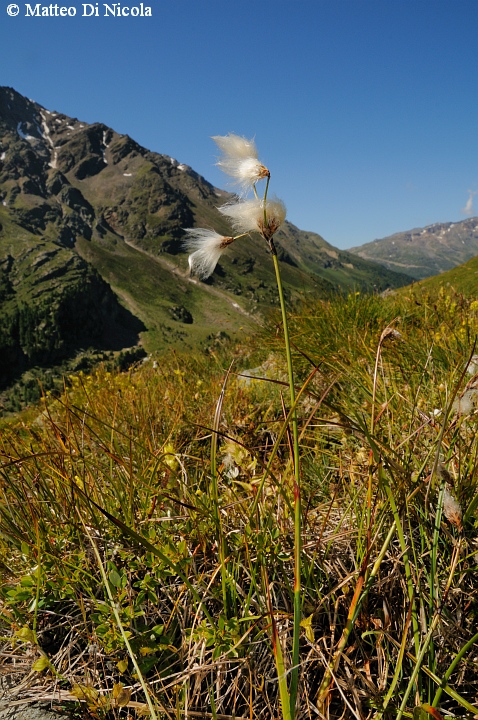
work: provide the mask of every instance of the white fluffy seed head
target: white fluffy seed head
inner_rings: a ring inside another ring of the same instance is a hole
[[[454,525],[459,529],[461,529],[462,523],[462,510],[460,505],[457,501],[449,492],[445,487],[444,491],[443,504],[443,512],[448,521]]]
[[[453,410],[459,415],[471,415],[475,409],[478,404],[478,390],[473,387],[464,391],[460,397],[456,398],[453,404]]]
[[[251,199],[243,201],[227,203],[218,208],[221,213],[229,219],[233,228],[239,232],[249,232],[258,231],[258,218],[263,212],[263,203],[259,200]]]
[[[213,136],[212,138],[224,155],[231,158],[240,159],[253,158],[258,159],[258,152],[254,140],[247,140],[246,138],[230,133],[225,136]]]
[[[467,368],[467,373],[473,375],[477,373],[478,371],[478,355],[474,354],[471,358]]]
[[[267,201],[265,207],[265,218],[264,215],[264,204],[262,200],[258,199],[252,199],[234,203],[229,203],[220,207],[219,211],[229,219],[234,229],[241,233],[257,231],[268,241],[284,222],[286,215],[286,209],[284,203],[276,198]]]
[[[185,250],[192,252],[188,259],[189,266],[191,274],[196,274],[200,279],[205,279],[213,273],[219,259],[226,247],[234,241],[234,238],[221,235],[212,230],[204,229],[185,229],[188,236],[184,241]]]
[[[259,180],[270,176],[269,170],[258,160],[258,154],[254,141],[232,134],[225,136],[213,136],[213,139],[223,153],[222,157],[218,160],[217,165],[227,174],[236,180],[237,183],[247,190]]]

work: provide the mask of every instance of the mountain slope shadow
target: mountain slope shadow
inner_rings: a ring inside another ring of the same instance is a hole
[[[102,350],[119,350],[139,344],[139,334],[145,330],[144,324],[128,310],[121,305],[109,285],[91,268],[82,268],[83,273],[66,287],[56,288],[45,296],[25,301],[13,297],[1,305],[0,330],[0,389],[16,379],[27,369],[33,366],[53,366],[75,356],[78,351],[87,349]]]

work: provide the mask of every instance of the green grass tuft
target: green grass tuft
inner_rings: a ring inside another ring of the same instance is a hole
[[[31,697],[54,692],[62,701],[79,702],[97,716],[116,718],[152,713],[164,719],[197,713],[219,718],[273,718],[280,714],[280,699],[271,637],[287,674],[291,671],[294,600],[294,480],[281,396],[290,396],[277,318],[248,345],[151,358],[125,373],[100,369],[73,378],[61,396],[46,395],[40,406],[3,423],[0,439],[0,552],[3,580],[0,592],[0,620],[3,642],[2,671],[29,677],[23,692]],[[415,286],[388,298],[355,294],[302,306],[289,317],[294,358],[301,467],[302,517],[300,667],[296,718],[422,717],[429,705],[458,718],[476,715],[477,520],[478,382],[474,360],[478,313],[473,296]],[[217,447],[211,463],[211,433],[217,434]],[[231,353],[236,359],[225,384]]]

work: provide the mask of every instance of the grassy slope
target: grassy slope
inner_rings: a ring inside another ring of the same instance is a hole
[[[292,487],[280,395],[283,385],[229,376],[221,412],[218,457],[220,514],[214,508],[209,450],[214,411],[231,357],[235,357],[234,371],[258,365],[257,353],[265,360],[256,375],[284,381],[281,339],[273,326],[256,341],[256,357],[250,345],[222,349],[210,355],[175,353],[123,375],[101,371],[74,379],[63,396],[4,425],[0,443],[0,545],[5,583],[0,592],[2,635],[16,635],[16,667],[27,671],[42,650],[62,675],[58,687],[64,699],[81,696],[94,714],[104,705],[122,685],[126,704],[145,702],[113,614],[109,609],[91,543],[99,548],[123,627],[129,631],[132,649],[155,694],[165,707],[211,712],[243,718],[279,715],[277,684],[262,679],[275,677],[266,591],[269,587],[284,642],[289,637],[292,596]],[[357,294],[305,306],[290,318],[294,344],[319,366],[298,405],[301,434],[303,525],[302,569],[304,632],[301,642],[300,717],[308,717],[318,705],[332,719],[382,708],[396,718],[401,702],[411,716],[417,691],[421,702],[432,702],[438,687],[429,672],[442,679],[452,661],[476,631],[478,599],[475,577],[478,437],[476,431],[477,394],[470,376],[462,374],[478,330],[478,313],[472,300],[449,291],[430,294],[419,287],[386,299]],[[477,678],[471,647],[450,679],[456,695],[443,694],[436,701],[443,711],[468,718]],[[87,496],[151,542],[160,555],[149,552],[92,506]],[[424,652],[416,690],[408,681],[416,663],[397,649],[405,636],[411,657]],[[334,674],[340,686],[324,684],[326,668],[340,639],[347,658],[337,655]],[[295,357],[298,387],[310,375],[311,364],[299,351]],[[221,540],[226,544],[227,594],[221,589],[218,550]],[[98,647],[97,662],[65,663],[87,649],[93,641]],[[59,683],[48,669],[31,677],[33,687]],[[441,512],[445,488],[461,505],[462,517],[449,505]],[[345,631],[348,612],[354,617],[349,637]],[[11,671],[7,652],[2,662]],[[257,514],[250,511],[258,496]],[[107,675],[100,669],[110,661]]]
[[[111,235],[100,242],[79,239],[76,246],[80,255],[95,266],[130,310],[144,322],[148,330],[143,336],[143,343],[148,350],[164,349],[166,345],[185,346],[192,347],[219,330],[232,334],[257,327],[264,319],[257,308],[276,304],[277,300],[273,289],[274,277],[273,269],[265,248],[256,248],[253,255],[258,273],[251,277],[247,269],[254,240],[245,240],[223,259],[216,275],[205,284],[189,276],[184,256],[156,255]],[[312,277],[301,270],[282,262],[282,270],[285,287],[290,299],[297,299],[307,294],[330,293],[334,290],[326,281]],[[193,316],[192,325],[173,321],[170,309],[175,306],[185,306]]]
[[[149,331],[143,335],[143,343],[148,351],[164,349],[165,344],[193,346],[204,341],[206,337],[220,329],[233,334],[241,324],[249,327],[256,324],[248,316],[233,305],[233,300],[225,293],[206,292],[201,285],[189,281],[181,271],[173,274],[159,258],[153,258],[119,240],[112,253],[109,247],[96,242],[90,242],[80,239],[76,246],[81,255],[96,267],[129,309],[144,322]],[[194,322],[190,325],[174,321],[168,309],[177,305],[187,306],[193,316]]]
[[[434,291],[442,287],[450,290],[454,290],[458,293],[463,293],[472,297],[478,295],[478,256],[473,258],[465,263],[442,274],[425,280],[420,283],[420,287]]]
[[[362,258],[347,251],[339,250],[328,243],[317,233],[302,231],[288,223],[284,230],[278,233],[278,239],[301,268],[318,276],[325,279],[342,290],[367,291],[382,291],[390,287],[400,287],[411,282],[412,278],[402,273],[389,270],[375,262],[363,260]]]
[[[2,228],[0,235],[0,256],[3,260],[9,255],[15,260],[15,271],[12,278],[17,302],[36,302],[41,296],[53,292],[64,283],[74,282],[81,273],[80,266],[71,250],[62,248],[40,235],[25,229],[13,222],[8,212],[0,206],[0,221]]]

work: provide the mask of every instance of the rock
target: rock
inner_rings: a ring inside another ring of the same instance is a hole
[[[169,308],[169,312],[174,320],[187,324],[193,324],[193,317],[189,311],[183,306],[173,306],[175,307]]]
[[[0,720],[71,720],[72,716],[67,713],[53,711],[51,708],[51,703],[35,703],[23,702],[17,697],[9,697],[9,693],[13,693],[15,683],[13,677],[7,675],[0,678]]]
[[[0,701],[0,720],[71,720],[72,716],[68,714],[54,712],[49,709],[49,705],[30,705],[26,704],[18,705],[8,708],[3,708],[4,701]]]

